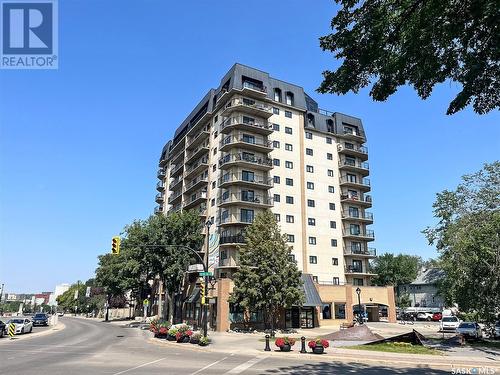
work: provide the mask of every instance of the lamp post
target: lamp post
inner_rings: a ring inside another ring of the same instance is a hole
[[[212,223],[209,218],[205,224],[206,228],[206,247],[204,267],[205,274],[204,279],[204,283],[205,285],[204,289],[206,294],[208,293],[209,275],[208,276],[209,262],[209,243],[210,227]],[[205,338],[207,336],[208,326],[208,304],[205,296],[205,303],[203,306],[204,317],[203,318],[203,334]]]
[[[360,298],[361,290],[358,286],[355,291],[356,291],[358,298],[358,320],[359,324],[363,324],[363,319],[361,315],[361,303]]]

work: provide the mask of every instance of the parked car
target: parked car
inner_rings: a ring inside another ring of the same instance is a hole
[[[5,323],[3,323],[0,319],[0,338],[4,336],[6,328],[6,327]]]
[[[64,316],[64,312],[60,311],[58,312],[57,313],[58,318],[59,317],[63,317]]]
[[[482,330],[478,323],[476,322],[461,322],[456,330],[457,333],[469,338],[477,339],[482,338]]]
[[[432,321],[439,321],[441,320],[443,316],[441,312],[437,312],[432,315]]]
[[[45,313],[36,313],[32,319],[33,325],[34,326],[40,325],[41,326],[49,326],[48,317]]]
[[[416,317],[418,321],[419,320],[422,320],[431,321],[432,319],[433,314],[429,312],[419,312]]]
[[[31,333],[33,328],[33,324],[32,323],[29,319],[25,318],[16,318],[12,319],[7,322],[7,326],[14,322],[15,326],[15,334],[18,334]]]
[[[460,323],[460,320],[455,316],[444,316],[441,320],[440,326],[440,330],[443,331],[455,331],[458,327]]]

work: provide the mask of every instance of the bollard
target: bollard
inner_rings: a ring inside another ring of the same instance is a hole
[[[301,338],[301,349],[300,353],[305,353],[307,352],[305,346],[305,341],[306,339],[303,335]]]
[[[264,350],[267,351],[271,351],[269,343],[269,338],[271,337],[267,334],[265,335],[266,345]]]

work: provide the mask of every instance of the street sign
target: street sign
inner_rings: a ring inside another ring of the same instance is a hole
[[[200,276],[213,276],[213,272],[200,272]]]
[[[146,299],[143,301],[143,305],[146,306],[150,305],[149,304],[149,300],[147,299]]]
[[[14,323],[10,323],[9,326],[8,330],[8,334],[12,340],[13,336],[14,338],[15,332],[15,325]]]

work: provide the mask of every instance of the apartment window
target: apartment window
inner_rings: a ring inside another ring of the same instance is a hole
[[[292,112],[290,111],[286,111],[285,109],[285,117],[290,118],[292,118]]]
[[[335,203],[329,203],[329,209],[331,210],[335,210]]]
[[[279,108],[275,107],[273,107],[273,114],[279,115],[280,113],[280,112]]]
[[[289,260],[293,262],[296,262],[295,257],[295,255],[294,254],[290,254],[289,256]]]
[[[307,189],[314,190],[314,183],[312,182],[307,182]]]
[[[281,94],[281,90],[279,88],[275,88],[274,91],[274,100],[280,102],[281,102],[282,99]]]
[[[211,199],[211,205],[212,207],[215,206],[215,199]]]
[[[291,127],[285,127],[285,133],[288,134],[292,134],[292,132],[293,132]]]
[[[293,106],[294,104],[294,97],[292,92],[288,92],[288,90],[285,94],[285,101],[287,105]]]
[[[273,148],[278,149],[280,148],[280,142],[278,141],[273,141]]]
[[[334,186],[328,186],[328,192],[330,193],[334,193],[335,191],[334,190]]]
[[[306,139],[312,139],[313,137],[313,136],[311,132],[305,132],[305,135]]]
[[[315,218],[308,218],[308,225],[313,226],[315,226],[316,223]]]
[[[280,160],[275,158],[274,160],[273,158],[273,165],[276,166],[280,166]]]
[[[286,178],[286,185],[291,186],[293,186],[293,179],[289,178]]]
[[[218,131],[216,129],[213,134],[214,134],[214,139],[216,139],[218,135]]]
[[[326,143],[328,144],[332,144],[332,138],[328,137],[326,137]]]
[[[273,123],[273,130],[276,131],[280,131],[280,125],[275,123]]]
[[[333,160],[333,155],[331,153],[327,153],[327,160]]]
[[[273,197],[274,202],[280,202],[280,195],[278,194],[274,194]]]
[[[212,167],[213,172],[217,171],[216,170],[216,166],[215,163]]]
[[[290,144],[286,143],[285,146],[285,150],[289,151],[293,151],[293,147],[292,144]]]
[[[316,237],[309,237],[308,239],[308,243],[311,245],[316,245],[317,242]]]
[[[317,256],[309,256],[309,263],[312,264],[317,264]],[[317,280],[316,281],[317,283]]]
[[[313,150],[309,148],[306,148],[306,155],[313,156]]]
[[[337,266],[338,264],[338,258],[334,258],[336,257],[332,258],[332,265]]]
[[[314,167],[310,165],[307,165],[306,168],[306,172],[313,173],[314,173]]]
[[[294,235],[288,234],[287,237],[287,242],[294,243],[295,239]]]
[[[240,216],[241,222],[248,223],[252,223],[254,219],[254,212],[253,210],[245,209],[241,209],[240,214]]]
[[[280,222],[280,214],[274,214],[275,218],[276,221],[279,222]]]
[[[273,182],[276,184],[280,184],[280,176],[273,176]]]
[[[363,279],[358,278],[354,278],[353,281],[353,285],[356,286],[363,286]]]
[[[216,181],[213,181],[212,184],[212,189],[215,189],[216,187]]]
[[[289,223],[294,223],[294,216],[292,215],[286,215],[286,222]]]
[[[293,162],[289,161],[285,161],[285,168],[292,169],[293,169]]]
[[[294,198],[291,196],[286,196],[286,203],[289,204],[293,204],[294,202]]]
[[[214,121],[214,123],[217,123],[218,121],[218,116],[215,116]]]
[[[214,156],[217,152],[217,147],[214,147],[213,150],[213,154]]]
[[[333,247],[337,247],[337,239],[331,239],[331,246]]]
[[[315,207],[315,201],[310,199],[308,199],[307,202],[308,207]]]
[[[340,285],[339,277],[333,277],[333,285]]]
[[[242,174],[242,180],[245,181],[253,182],[255,181],[255,177],[254,172],[250,171],[244,171],[243,169]]]
[[[330,221],[330,228],[332,229],[336,229],[336,221]]]
[[[334,171],[329,169],[327,172],[328,176],[329,177],[333,177],[334,175]]]

